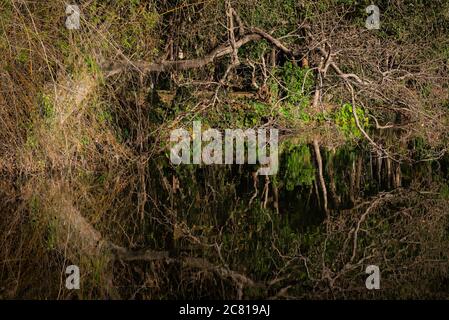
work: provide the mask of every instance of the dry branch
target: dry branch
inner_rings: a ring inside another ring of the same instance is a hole
[[[318,166],[318,173],[323,195],[323,202],[324,209],[327,215],[329,214],[328,209],[327,190],[326,185],[324,180],[323,169],[322,158],[321,156],[319,144],[317,139],[314,139],[313,142],[314,149]]]
[[[213,62],[218,58],[235,53],[237,49],[250,42],[264,39],[289,56],[293,56],[295,55],[292,50],[288,49],[283,43],[266,32],[258,28],[251,28],[252,33],[247,34],[243,36],[234,43],[226,43],[219,46],[211,52],[202,58],[190,59],[186,60],[164,61],[157,63],[151,63],[144,61],[139,61],[135,62],[131,65],[127,62],[110,63],[110,64],[104,66],[105,76],[109,77],[122,72],[131,67],[135,67],[140,71],[144,73],[157,72],[170,72],[201,68]]]

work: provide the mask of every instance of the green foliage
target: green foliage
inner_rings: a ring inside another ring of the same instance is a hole
[[[29,60],[29,55],[27,51],[25,50],[20,50],[17,56],[17,61],[23,64],[27,63]]]
[[[119,44],[125,52],[135,55],[146,56],[150,51],[148,45],[152,41],[151,37],[155,28],[158,23],[160,18],[154,7],[143,1],[137,0],[128,0],[114,1],[108,0],[104,1],[94,0],[89,5],[86,10],[90,18],[89,22],[96,26],[100,26],[106,22],[108,26],[108,34]],[[102,44],[102,46],[109,46],[109,41]]]
[[[280,117],[290,122],[301,121],[306,123],[310,121],[310,117],[306,112],[307,107],[310,105],[310,93],[312,92],[314,84],[314,75],[309,68],[302,68],[293,64],[292,62],[288,61],[281,67],[276,68],[273,72],[273,77],[269,79],[268,83],[271,94],[271,103],[276,105],[276,109]]]
[[[242,123],[244,127],[251,127],[259,125],[263,124],[262,123],[262,118],[270,116],[271,111],[269,106],[266,104],[258,101],[254,101],[249,103],[251,108],[249,112],[245,112],[243,123]]]
[[[295,187],[300,186],[311,186],[315,178],[315,169],[312,162],[311,153],[309,147],[306,145],[288,145],[283,154],[284,159],[286,164],[284,176],[284,180],[286,184],[286,190],[292,191]]]
[[[107,123],[105,122],[112,123],[113,119],[113,118],[112,114],[109,111],[103,110],[98,113],[98,121],[102,124]]]
[[[85,62],[89,72],[93,74],[101,73],[100,72],[100,68],[96,61],[95,60],[92,56],[86,56],[85,58]]]
[[[41,114],[43,115],[45,119],[50,120],[55,116],[55,110],[53,102],[51,96],[50,96],[46,94],[40,94],[38,98],[38,104],[40,107]]]
[[[434,151],[426,137],[423,137],[419,136],[417,137],[411,141],[410,146],[413,156],[414,159],[426,159],[435,157]]]
[[[274,74],[279,76],[282,82],[281,94],[286,98],[284,102],[292,104],[301,108],[302,109],[306,107],[310,104],[310,92],[312,92],[314,83],[314,76],[312,71],[308,68],[302,68],[293,64],[293,63],[289,61],[282,67],[277,70]]]
[[[286,120],[291,122],[300,121],[303,123],[307,123],[311,121],[312,119],[310,115],[303,110],[294,105],[290,103],[286,103],[284,104],[280,104],[278,108],[279,115]]]
[[[255,42],[252,42],[240,48],[239,49],[239,56],[244,56],[251,60],[258,61],[263,54],[266,53],[270,46],[267,41],[263,39],[263,40]]]
[[[359,138],[363,135],[358,128],[353,113],[353,108],[351,104],[345,103],[334,115],[334,119],[336,124],[343,133],[348,137],[354,137]],[[356,113],[359,120],[361,126],[365,129],[369,127],[369,119],[364,110],[360,107],[356,107]]]
[[[242,2],[240,11],[243,19],[245,21],[250,25],[262,27],[267,30],[275,29],[275,36],[278,34],[283,35],[289,30],[297,24],[298,18],[300,11],[300,3],[295,0],[260,0],[254,1]],[[276,11],[272,9],[276,7]]]
[[[47,249],[50,250],[54,250],[57,246],[57,237],[56,233],[57,225],[56,219],[53,218],[48,221],[46,237],[46,241]]]
[[[83,136],[80,141],[81,144],[85,147],[89,145],[90,143],[90,141],[89,136]]]
[[[39,143],[37,138],[32,130],[28,131],[27,133],[25,145],[25,147],[29,149],[33,149],[37,148],[37,147]]]

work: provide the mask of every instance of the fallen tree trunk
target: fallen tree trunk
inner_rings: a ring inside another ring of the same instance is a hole
[[[132,67],[136,68],[143,73],[158,72],[170,72],[177,71],[200,68],[205,66],[213,62],[217,59],[224,56],[232,54],[235,50],[250,42],[265,39],[275,47],[289,56],[294,57],[295,53],[289,49],[279,40],[275,38],[268,33],[258,28],[250,28],[251,33],[250,33],[243,36],[232,44],[230,43],[226,43],[221,45],[205,56],[200,58],[184,60],[162,61],[158,63],[152,63],[144,61],[128,62],[119,62],[107,64],[104,67],[106,78],[120,73]]]

